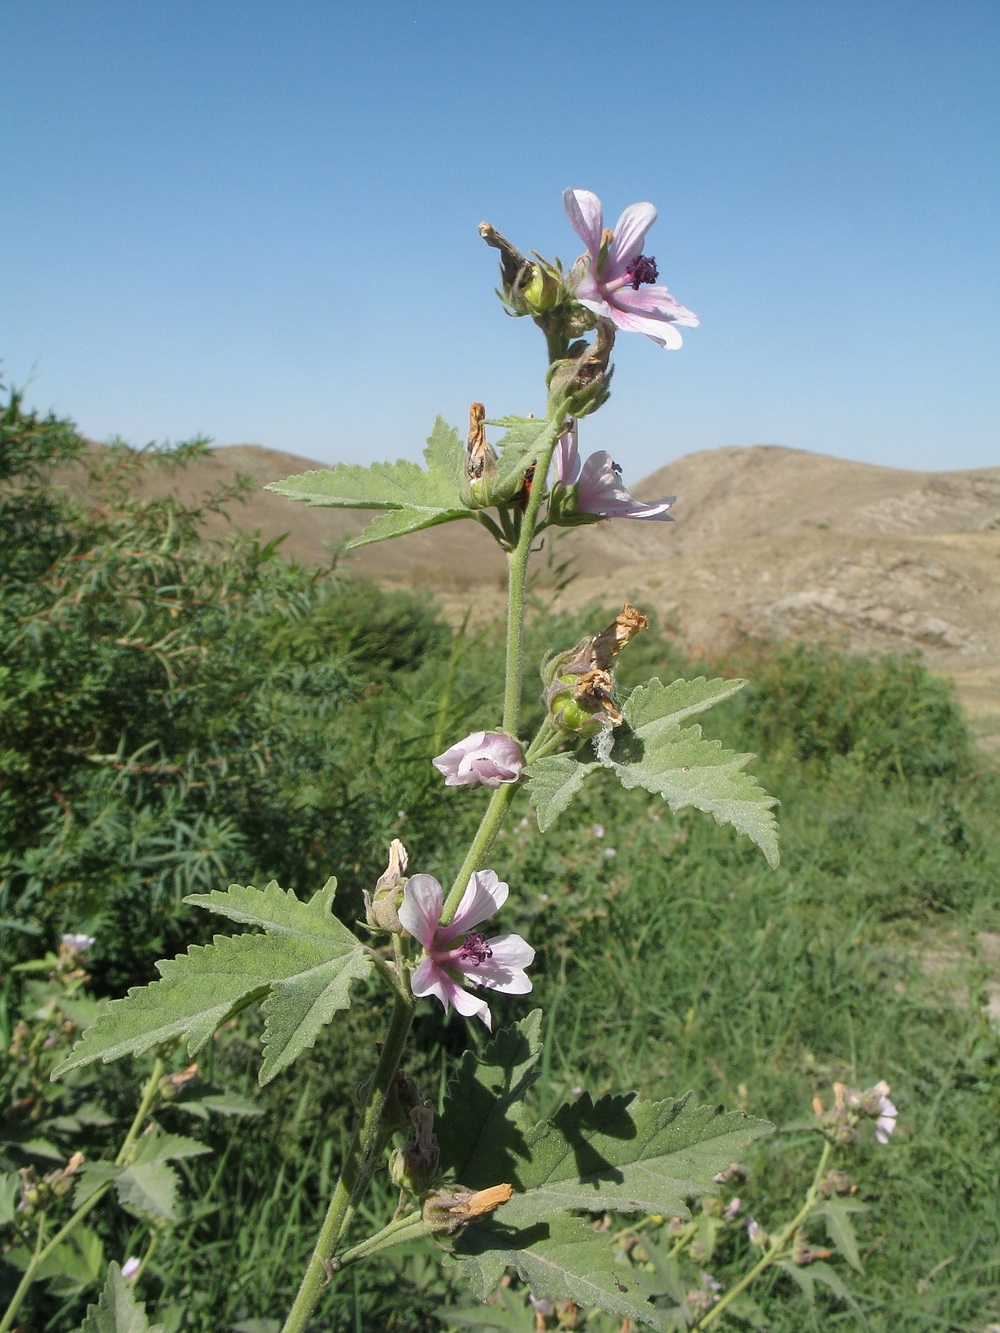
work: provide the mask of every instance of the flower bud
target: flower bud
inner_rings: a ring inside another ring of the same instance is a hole
[[[533,284],[535,266],[489,223],[483,221],[479,226],[479,233],[488,245],[500,252],[501,289],[499,294],[512,315],[519,316],[531,313],[531,309],[524,296],[525,289]]]
[[[405,872],[408,861],[408,853],[400,840],[394,838],[390,844],[389,861],[386,869],[378,880],[373,892],[363,891],[367,923],[373,929],[401,935],[402,929],[398,917],[398,908],[401,902],[406,881]]]
[[[474,1219],[493,1211],[512,1197],[514,1188],[509,1184],[501,1184],[474,1192],[459,1186],[449,1190],[439,1190],[425,1199],[421,1210],[423,1219],[434,1232],[447,1234],[457,1231]]]
[[[518,782],[524,767],[524,755],[520,744],[513,738],[501,732],[474,732],[431,761],[445,777],[447,786],[482,785],[496,789],[502,784]]]
[[[438,1169],[439,1149],[433,1134],[434,1111],[430,1103],[423,1103],[411,1108],[410,1115],[412,1129],[405,1145],[394,1150],[390,1157],[389,1168],[391,1178],[398,1187],[416,1195],[423,1194],[432,1184]]]
[[[550,366],[547,378],[550,396],[558,399],[567,415],[578,418],[588,415],[604,404],[610,395],[610,383],[613,372],[610,360],[615,338],[615,326],[611,320],[602,317],[597,320],[595,341],[590,345],[580,341],[569,346],[567,358],[555,362]]]
[[[540,315],[553,308],[565,295],[563,286],[557,274],[545,265],[534,263],[531,267],[531,278],[521,290],[522,299],[532,315]]]

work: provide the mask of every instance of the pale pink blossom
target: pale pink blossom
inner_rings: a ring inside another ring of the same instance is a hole
[[[655,260],[642,254],[643,242],[657,215],[653,204],[639,203],[626,207],[612,233],[604,230],[602,205],[597,196],[588,190],[568,189],[564,191],[564,206],[571,225],[587,246],[587,253],[578,262],[571,275],[576,300],[597,315],[611,319],[619,329],[643,333],[662,346],[672,349],[681,347],[682,339],[675,325],[698,326],[698,318],[674,299],[665,287],[652,285],[658,276]]]
[[[491,788],[518,781],[524,767],[524,755],[519,743],[504,733],[479,731],[471,734],[431,761],[445,777],[448,786],[481,784]]]
[[[724,1216],[728,1219],[734,1219],[741,1209],[741,1200],[739,1196],[734,1196],[729,1202],[724,1210]]]
[[[642,502],[634,498],[622,484],[620,467],[606,451],[595,452],[581,466],[577,436],[578,426],[574,419],[570,428],[558,440],[553,453],[554,481],[565,487],[577,486],[576,511],[610,517],[673,520],[667,511],[677,497],[670,497],[651,503]]]
[[[77,953],[85,956],[95,942],[95,937],[82,933],[66,933],[61,936],[61,945],[64,951]]]
[[[753,1244],[762,1248],[767,1244],[768,1237],[765,1231],[755,1219],[749,1218],[746,1223],[749,1240]]]
[[[124,1261],[121,1268],[121,1275],[124,1279],[129,1280],[135,1277],[141,1266],[141,1262],[138,1257],[132,1256]]]
[[[888,1084],[884,1080],[874,1085],[869,1095],[874,1101],[877,1114],[875,1118],[875,1132],[878,1142],[884,1145],[888,1143],[890,1135],[895,1131],[898,1111],[888,1096],[890,1089]]]
[[[535,950],[517,933],[488,938],[474,928],[497,912],[506,900],[510,890],[491,869],[474,872],[451,923],[440,925],[444,894],[438,881],[425,873],[409,877],[398,913],[401,924],[424,947],[425,955],[412,974],[411,988],[415,996],[437,996],[447,1012],[451,1006],[464,1016],[476,1016],[491,1030],[491,1016],[487,1003],[471,994],[467,987],[480,985],[506,994],[525,994],[533,988],[524,970],[533,960]]]

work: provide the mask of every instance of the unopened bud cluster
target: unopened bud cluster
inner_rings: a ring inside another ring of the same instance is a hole
[[[874,1122],[876,1139],[884,1145],[895,1129],[898,1112],[889,1097],[890,1086],[883,1079],[864,1092],[840,1082],[833,1083],[834,1099],[832,1106],[826,1109],[820,1098],[814,1098],[813,1109],[818,1118],[822,1131],[831,1142],[843,1144],[852,1143],[857,1139],[861,1125],[867,1121]]]

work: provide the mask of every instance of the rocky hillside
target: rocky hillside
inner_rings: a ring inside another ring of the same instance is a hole
[[[676,494],[675,523],[616,521],[555,536],[557,559],[573,557],[578,576],[564,595],[571,604],[629,599],[670,618],[689,645],[718,645],[742,633],[801,636],[864,653],[920,648],[931,668],[954,679],[983,743],[1000,749],[1000,467],[943,473],[888,469],[775,446],[713,449],[679,458],[632,489],[644,499]],[[455,612],[470,604],[490,610],[502,597],[505,564],[489,538],[476,524],[460,522],[363,549],[346,557],[356,571],[390,584],[430,587]],[[287,531],[286,551],[306,561],[322,560],[329,546],[358,532],[367,520],[362,513],[308,508],[258,489],[233,519],[269,538]],[[319,466],[303,458],[255,446],[223,447],[180,483],[189,494],[242,472],[263,483]]]

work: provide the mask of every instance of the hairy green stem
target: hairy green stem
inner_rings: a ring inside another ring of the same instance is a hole
[[[397,1072],[413,1014],[414,1002],[412,997],[396,991],[392,1020],[367,1097],[361,1108],[360,1121],[348,1149],[347,1156],[299,1290],[283,1327],[282,1333],[304,1333],[318,1300],[334,1269],[333,1259],[334,1251],[367,1184],[376,1155],[384,1145],[385,1137],[382,1121],[383,1110]]]
[[[452,920],[472,874],[479,869],[502,825],[515,794],[517,783],[505,783],[496,788],[493,792],[476,834],[445,901],[440,920],[444,926]]]
[[[806,1219],[815,1202],[831,1151],[831,1143],[826,1141],[811,1185],[801,1208],[794,1218],[771,1241],[767,1249],[758,1262],[739,1282],[729,1289],[694,1327],[698,1331],[708,1328],[722,1313],[728,1305],[752,1283],[762,1272],[776,1261],[784,1250],[789,1240]]]
[[[526,574],[552,452],[559,435],[564,416],[561,403],[550,405],[550,416],[545,430],[541,435],[534,479],[527,499],[518,544],[508,554],[508,595],[504,705],[502,727],[508,734],[515,736],[518,728],[523,664],[523,639]]]
[[[114,1181],[109,1181],[99,1187],[70,1217],[48,1242],[35,1250],[0,1324],[0,1333],[7,1333],[13,1326],[16,1315],[40,1267],[50,1255],[70,1234],[112,1187]],[[115,1160],[115,1165],[125,1164],[155,1099],[164,1070],[164,1061],[157,1057],[143,1091],[139,1106]],[[40,1221],[39,1239],[43,1233],[44,1216]]]
[[[561,403],[550,404],[550,416],[545,430],[541,435],[534,482],[530,490],[516,547],[508,553],[508,593],[505,682],[502,727],[510,736],[516,736],[519,724],[522,681],[526,573],[549,465],[564,417]],[[494,790],[474,839],[446,897],[440,922],[446,926],[452,920],[472,874],[480,868],[502,824],[514,796],[517,784],[503,784]]]
[[[352,1264],[397,1245],[421,1238],[432,1233],[433,1228],[424,1221],[419,1211],[408,1213],[394,1220],[381,1230],[343,1253],[335,1262],[336,1271],[340,1271]]]

